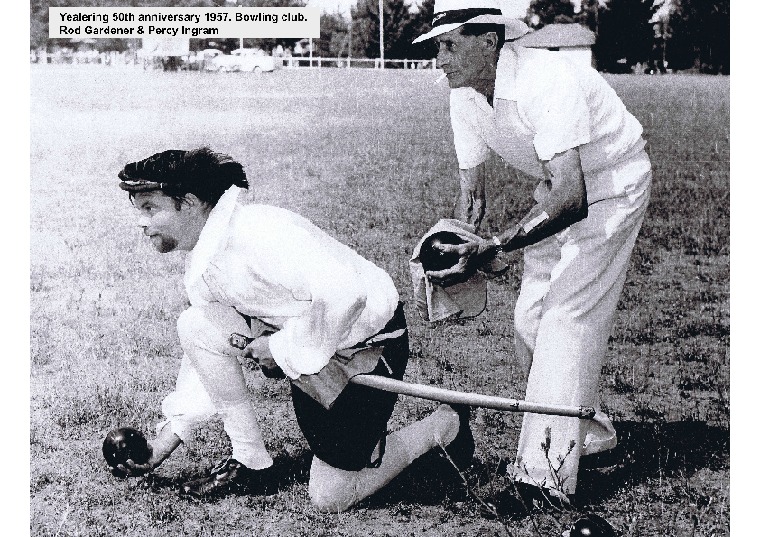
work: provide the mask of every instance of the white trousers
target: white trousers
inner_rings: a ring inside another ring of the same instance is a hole
[[[593,421],[535,414],[524,415],[515,464],[516,478],[527,483],[559,489],[568,494],[575,493],[579,456],[610,449],[616,445],[616,436],[610,420],[599,410],[599,380],[616,308],[623,286],[632,251],[648,204],[652,166],[643,150],[639,156],[605,173],[622,174],[639,178],[635,187],[619,197],[599,201],[590,205],[588,217],[559,233],[525,249],[523,281],[515,309],[515,339],[517,355],[529,373],[525,399],[529,401],[576,406],[594,406],[599,414]]]
[[[250,331],[244,320],[234,309],[220,304],[213,303],[208,305],[190,307],[181,314],[177,324],[180,341],[184,352],[175,390],[163,400],[162,409],[167,419],[158,425],[158,429],[168,426],[184,442],[194,427],[217,414],[221,417],[232,445],[232,457],[251,469],[261,469],[271,466],[273,462],[264,444],[256,417],[254,402],[245,381],[242,368],[237,358],[239,351],[230,346],[228,338],[234,332],[250,336]],[[353,472],[335,468],[314,457],[311,469],[309,493],[314,505],[322,511],[342,511],[382,488],[418,457],[437,446],[447,446],[456,436],[459,429],[459,417],[449,406],[443,405],[432,414],[397,431],[388,436],[382,463],[378,468],[367,468]]]
[[[243,317],[232,308],[215,303],[202,306],[192,306],[182,313],[177,322],[178,334],[184,353],[177,379],[175,390],[163,400],[162,409],[167,421],[161,424],[170,423],[174,433],[184,441],[194,427],[218,413],[221,418],[232,445],[232,457],[251,469],[262,469],[272,465],[273,461],[264,444],[256,416],[254,404],[237,357],[240,352],[229,344],[229,335],[234,332],[249,336],[250,331]]]

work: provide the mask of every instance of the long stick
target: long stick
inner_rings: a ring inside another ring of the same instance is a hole
[[[523,412],[554,415],[573,417],[584,419],[590,419],[594,417],[596,410],[592,407],[577,407],[547,404],[511,399],[468,392],[462,392],[440,388],[422,384],[416,384],[381,376],[366,374],[359,374],[350,379],[351,383],[389,392],[442,402],[516,412]],[[232,333],[229,339],[230,345],[239,349],[244,349],[253,339],[236,333]]]
[[[445,403],[449,403],[516,412],[523,412],[573,417],[584,419],[590,419],[594,417],[596,410],[592,407],[577,407],[537,403],[469,392],[462,392],[421,384],[415,384],[376,375],[362,374],[352,377],[350,383],[365,386],[376,389]]]

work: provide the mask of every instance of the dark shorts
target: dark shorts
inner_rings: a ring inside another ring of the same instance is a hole
[[[331,466],[350,471],[357,471],[373,465],[372,454],[379,442],[387,435],[387,425],[398,397],[395,393],[387,392],[349,383],[328,410],[296,386],[291,384],[293,406],[298,423],[314,455]],[[382,358],[371,374],[393,378],[401,381],[408,361],[409,353],[408,332],[401,336],[385,341]],[[389,325],[406,327],[401,303]],[[388,371],[383,359],[387,362],[392,372]]]

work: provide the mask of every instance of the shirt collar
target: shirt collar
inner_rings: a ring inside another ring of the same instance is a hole
[[[498,62],[494,94],[494,98],[516,101],[517,93],[516,83],[518,63],[518,53],[523,49],[514,43],[508,41],[502,48]]]
[[[208,218],[199,236],[198,241],[188,257],[184,279],[185,286],[188,287],[200,278],[205,271],[211,259],[218,249],[228,227],[239,197],[243,189],[234,185],[226,190],[210,213]]]

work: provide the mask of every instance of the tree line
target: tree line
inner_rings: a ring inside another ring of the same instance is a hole
[[[730,73],[729,28],[729,0],[581,0],[579,8],[570,0],[532,0],[524,19],[534,30],[553,23],[580,23],[595,33],[594,56],[598,70],[613,72],[628,72],[637,64],[646,66],[653,71],[682,70],[726,74]],[[376,58],[380,56],[379,0],[359,0],[347,16],[340,13],[322,13],[320,24],[320,38],[313,40],[313,56],[332,57],[361,57]],[[420,0],[414,5],[407,4],[407,0],[383,0],[384,57],[388,59],[430,59],[436,55],[435,45],[430,42],[412,45],[414,38],[430,29],[434,0]],[[48,7],[107,7],[122,6],[145,7],[221,7],[236,3],[218,0],[31,0],[31,48],[38,49],[58,45],[65,46],[64,40],[48,39]],[[247,7],[297,7],[305,5],[301,0],[238,0],[235,5]],[[244,46],[271,50],[279,45],[292,48],[297,39],[244,39]],[[206,40],[191,40],[191,49],[199,49],[214,46],[228,51],[239,46],[239,40],[217,40],[211,44]],[[94,45],[101,50],[125,50],[136,45],[125,39],[98,39]]]

